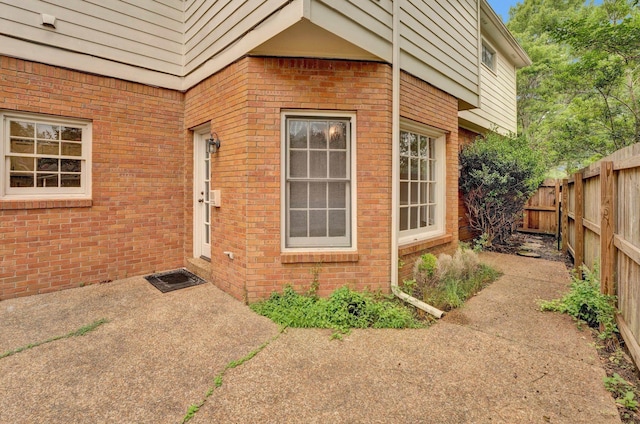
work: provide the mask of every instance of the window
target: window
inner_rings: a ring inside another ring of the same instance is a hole
[[[495,58],[496,54],[494,50],[488,46],[484,41],[482,44],[482,63],[490,69],[495,72],[496,70]]]
[[[444,172],[445,158],[445,135],[429,128],[403,121],[400,136],[400,199],[399,211],[400,219],[400,243],[411,242],[442,234],[444,230],[445,199],[444,194],[445,176]]]
[[[352,167],[351,163],[352,139],[352,117],[325,114],[310,116],[285,114],[283,121],[285,174],[284,179],[284,248],[352,248]]]
[[[89,198],[90,192],[91,123],[84,121],[40,115],[1,113],[1,141],[2,161],[0,166],[2,183],[1,192],[2,198],[9,199],[64,198]]]

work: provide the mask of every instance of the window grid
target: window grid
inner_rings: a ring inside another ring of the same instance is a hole
[[[60,122],[53,123],[31,119],[17,118],[8,118],[4,121],[7,125],[6,133],[5,158],[7,183],[5,188],[22,191],[32,189],[36,193],[43,193],[50,190],[74,192],[82,188],[82,175],[84,166],[83,147],[83,127],[79,125],[68,124]]]
[[[436,192],[437,188],[436,173],[436,139],[416,132],[406,131],[401,131],[400,140],[400,231],[423,230],[435,229],[437,220],[437,207]]]
[[[490,69],[495,72],[496,67],[495,64],[495,52],[489,47],[484,43],[482,45],[482,63],[488,67]]]
[[[286,247],[341,247],[350,246],[350,159],[349,155],[350,139],[349,119],[289,117],[286,121],[287,147],[286,201],[287,213],[287,222]]]

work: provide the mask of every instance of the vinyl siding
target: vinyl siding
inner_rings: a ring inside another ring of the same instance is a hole
[[[516,68],[498,51],[496,56],[496,73],[482,64],[481,68],[481,83],[480,108],[468,111],[460,112],[460,117],[485,129],[492,129],[495,125],[500,133],[517,132],[516,77]]]
[[[94,0],[0,0],[0,34],[16,39],[25,40],[56,48],[175,75],[180,75],[182,71],[182,52],[183,2],[179,0],[113,0],[109,2]],[[42,26],[41,16],[42,12],[56,17],[56,30],[48,29]],[[81,64],[69,63],[68,67],[81,67]],[[30,59],[38,60],[37,56]]]

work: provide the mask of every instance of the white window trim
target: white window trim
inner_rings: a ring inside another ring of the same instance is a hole
[[[280,168],[281,172],[281,207],[280,211],[281,221],[281,252],[303,252],[307,253],[338,252],[353,252],[357,251],[357,176],[356,168],[357,160],[356,156],[357,148],[357,139],[356,114],[353,112],[308,110],[281,110],[281,164]],[[286,247],[287,214],[286,195],[287,137],[286,119],[291,117],[334,118],[349,119],[351,124],[350,137],[350,183],[351,191],[350,218],[351,246],[347,247],[336,247],[332,246],[320,247]]]
[[[400,213],[398,213],[398,243],[400,247],[414,243],[428,240],[439,237],[445,234],[446,230],[446,213],[447,213],[446,200],[446,132],[434,128],[405,118],[401,118],[400,123],[400,130],[414,132],[436,139],[436,172],[435,176],[436,180],[436,216],[435,225],[430,229],[413,229],[400,231]],[[398,192],[400,192],[400,175],[398,175],[396,180],[398,185]],[[398,196],[398,204],[394,206],[400,211],[400,199]]]
[[[486,39],[482,38],[480,54],[480,61],[483,66],[495,75],[497,75],[498,59],[498,55],[497,51],[492,44],[487,41]],[[492,60],[492,66],[488,66],[483,59],[483,50],[486,49],[493,53]]]
[[[91,121],[50,115],[7,111],[0,110],[0,200],[58,200],[91,199],[92,187],[92,125]],[[82,154],[81,159],[82,163],[81,188],[44,188],[10,189],[9,184],[9,151],[10,129],[9,120],[25,120],[58,125],[70,125],[82,127]]]

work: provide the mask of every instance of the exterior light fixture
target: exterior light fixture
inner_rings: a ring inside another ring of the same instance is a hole
[[[221,145],[221,141],[218,137],[217,133],[216,132],[212,132],[210,138],[206,140],[207,144],[207,146],[206,150],[208,154],[215,153],[217,152]]]

